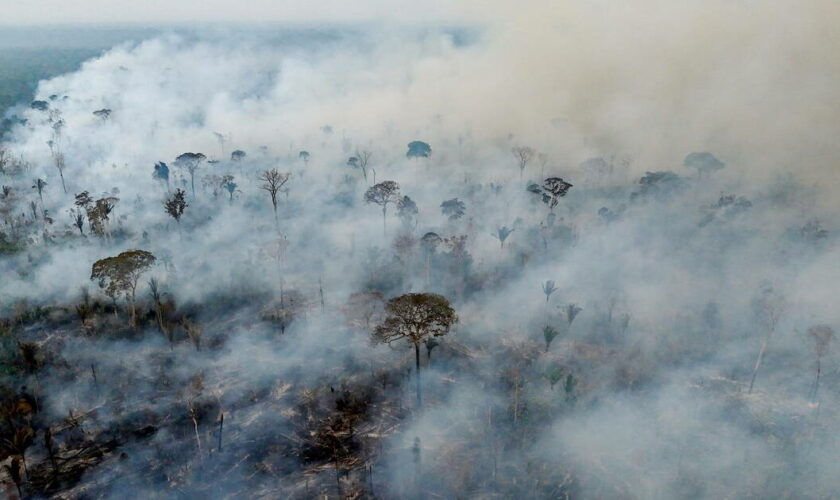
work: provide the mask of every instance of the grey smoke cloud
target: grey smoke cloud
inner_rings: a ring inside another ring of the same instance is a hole
[[[40,83],[37,99],[56,95],[63,119],[68,191],[120,192],[112,228],[125,230],[116,242],[76,238],[66,215],[73,199],[63,194],[45,143],[53,137],[43,112],[19,110],[29,121],[11,134],[8,146],[50,184],[44,201],[57,221],[47,236],[33,231],[33,249],[53,238],[62,244],[2,260],[1,300],[9,308],[18,301],[75,301],[94,261],[133,245],[145,247],[167,262],[153,270],[184,309],[246,297],[259,307],[241,306],[230,318],[209,306],[199,315],[213,348],[196,354],[184,342],[171,351],[157,331],[132,342],[71,338],[62,352],[71,368],[88,366],[93,352],[106,352],[99,371],[113,374],[118,389],[122,364],[133,367],[130,377],[143,395],[153,394],[172,362],[171,383],[186,387],[197,372],[217,405],[229,410],[230,438],[244,457],[272,438],[264,429],[288,433],[299,401],[289,388],[296,383],[330,402],[326,388],[376,374],[384,366],[411,366],[409,350],[368,347],[366,335],[346,328],[338,310],[354,290],[440,291],[452,296],[462,321],[424,371],[430,408],[413,416],[383,444],[378,480],[404,486],[414,477],[413,439],[419,435],[431,489],[444,497],[491,490],[489,476],[532,478],[503,492],[520,497],[559,496],[549,486],[560,469],[578,478],[571,489],[585,497],[767,496],[783,491],[795,496],[831,496],[836,490],[837,391],[824,390],[817,418],[807,396],[813,373],[813,349],[801,332],[815,322],[838,324],[832,297],[840,276],[836,230],[836,122],[838,62],[829,56],[838,8],[826,1],[807,4],[649,1],[625,5],[603,2],[457,5],[440,8],[481,26],[473,31],[361,26],[334,37],[307,33],[299,43],[273,44],[237,31],[173,34],[113,49],[75,73]],[[377,180],[394,179],[420,208],[417,227],[404,228],[390,207],[385,235],[379,209],[361,202],[368,181],[345,163],[357,148],[371,148]],[[150,448],[130,445],[128,463],[110,459],[93,477],[110,485],[110,497],[142,486],[119,479],[153,457],[191,457],[193,435],[163,429]],[[187,174],[171,164],[184,151],[201,151],[220,163],[202,165],[180,234],[160,206],[167,189],[151,177],[154,162],[170,162],[173,185],[190,190]],[[757,292],[769,283],[791,303],[774,336],[754,395],[743,388],[764,333],[754,307]],[[468,236],[469,280],[441,249],[434,259],[394,249],[396,235],[422,236],[426,231]],[[86,379],[58,376],[44,380],[59,395],[48,404],[50,416],[98,403]],[[280,336],[261,320],[290,289],[304,294],[306,315]],[[575,184],[549,224],[548,208],[523,188],[547,175],[561,175]],[[274,166],[293,175],[275,227],[267,195],[258,189],[257,171]],[[637,195],[644,171],[674,170],[685,184],[670,195]],[[711,150],[728,164],[726,169],[705,180],[680,165],[685,154]],[[533,161],[521,178],[509,148],[525,143],[548,155],[546,166]],[[204,176],[234,174],[240,193],[215,197]],[[510,414],[513,403],[534,433],[507,450],[501,442],[521,429]],[[591,156],[603,156],[614,169],[611,176],[585,174],[577,165]],[[457,197],[468,204],[464,219],[452,222],[440,213],[440,202]],[[404,145],[415,139],[429,141],[434,152],[429,160],[407,160]],[[550,385],[546,377],[558,365],[576,376],[577,391]],[[713,205],[730,192],[751,200],[741,213]],[[837,349],[825,357],[827,388],[837,383]],[[550,350],[544,347],[541,328],[549,322],[563,331]],[[250,491],[256,483],[237,472],[225,491]],[[161,416],[183,403],[170,394],[150,407]],[[813,219],[822,220],[830,235],[814,240],[804,228]],[[515,228],[504,248],[490,234],[503,224]],[[295,488],[289,478],[260,479],[281,492]],[[285,253],[275,258],[276,226],[289,243]],[[573,302],[583,310],[569,326],[562,309]],[[558,289],[547,303],[539,285],[555,279]],[[395,401],[409,402],[398,383],[386,388]],[[106,408],[96,423],[103,426],[120,413]],[[91,114],[104,106],[114,113],[105,123]],[[248,153],[240,164],[228,160],[234,147]],[[475,465],[474,473],[458,476],[465,461]],[[321,310],[318,284],[323,284],[327,313]],[[301,149],[313,152],[308,165],[298,157]],[[214,131],[228,135],[227,145],[218,144]]]

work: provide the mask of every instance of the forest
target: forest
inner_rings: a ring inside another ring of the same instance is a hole
[[[840,495],[840,350],[835,344],[840,253],[838,234],[836,87],[827,84],[840,68],[823,47],[817,12],[761,13],[766,26],[788,26],[781,38],[750,30],[758,21],[737,5],[724,8],[714,43],[686,36],[709,19],[680,11],[682,30],[644,30],[657,20],[628,9],[621,18],[642,32],[632,45],[614,31],[558,32],[535,21],[526,34],[495,28],[323,28],[203,34],[176,30],[117,45],[67,73],[45,79],[10,111],[0,150],[0,486],[9,499],[216,498],[304,499],[477,498],[832,498]],[[616,20],[584,9],[576,20],[588,26],[617,27]],[[793,74],[775,59],[806,53]]]

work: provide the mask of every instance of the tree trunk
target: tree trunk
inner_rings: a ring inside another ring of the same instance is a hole
[[[820,357],[817,357],[816,373],[816,377],[812,397],[812,403],[817,403],[818,399],[818,393],[821,371],[821,361]]]
[[[763,342],[754,367],[752,374],[751,380],[748,391],[748,394],[751,394],[753,389],[757,374],[761,364],[767,347],[769,343],[770,335],[769,331]]]
[[[420,367],[420,352],[419,343],[414,343],[415,348],[416,382],[416,397],[417,409],[419,410],[422,404],[421,393]]]
[[[383,208],[383,235],[387,235],[386,220],[386,215],[387,205],[384,205]]]
[[[223,412],[220,416],[219,428],[218,445],[218,451],[221,452],[222,450],[222,437],[224,418],[224,414]]]
[[[62,186],[65,193],[65,194],[67,193],[64,176],[63,175],[63,170],[61,169],[59,169],[61,181],[62,181]]]

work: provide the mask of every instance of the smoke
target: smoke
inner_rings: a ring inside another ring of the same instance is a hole
[[[40,408],[30,460],[49,476],[42,429],[52,427],[64,455],[88,459],[76,474],[42,490],[35,473],[30,493],[110,498],[187,496],[308,498],[323,495],[559,498],[566,497],[711,498],[753,496],[827,497],[837,495],[837,348],[821,355],[821,391],[813,389],[817,357],[808,327],[839,322],[832,300],[838,273],[836,164],[838,62],[831,56],[838,10],[833,3],[650,1],[622,5],[604,2],[462,3],[441,8],[452,21],[450,27],[380,22],[311,28],[175,30],[167,35],[115,47],[73,73],[42,82],[34,99],[47,102],[49,112],[22,106],[12,111],[23,119],[3,142],[11,158],[2,175],[4,186],[0,299],[7,339],[38,345],[37,363],[21,359],[10,340],[0,353],[17,371],[2,376],[3,393],[35,394]],[[435,292],[449,297],[461,320],[438,346],[421,345],[423,407],[414,404],[414,350],[403,344],[371,346],[370,330],[383,317],[376,293],[387,299],[407,292]],[[137,286],[138,326],[129,328],[122,296],[115,307],[89,279],[92,262],[132,248],[149,250],[158,260]],[[120,198],[100,235],[71,225],[76,193]],[[420,210],[407,218],[363,201],[373,181],[395,180]],[[275,212],[258,175],[271,167],[292,174]],[[711,150],[726,168],[701,174],[682,165],[687,153]],[[555,175],[574,184],[554,208],[534,189]],[[164,212],[163,201],[182,188],[189,204],[179,222]],[[430,158],[406,158],[406,144],[419,139],[432,145]],[[207,156],[193,174],[174,159],[187,151]],[[521,171],[510,149],[526,146],[538,152]],[[449,218],[440,203],[456,198],[466,203],[463,217]],[[365,150],[372,154],[364,172],[347,161]],[[168,183],[152,176],[156,161],[169,164]],[[162,284],[160,304],[148,293],[152,276]],[[48,181],[42,200],[30,186],[35,177]],[[420,239],[431,231],[444,238],[434,249]],[[65,192],[55,162],[63,154]],[[501,242],[501,227],[514,230]]]

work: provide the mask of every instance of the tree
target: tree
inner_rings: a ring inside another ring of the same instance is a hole
[[[232,204],[233,196],[238,186],[234,181],[234,176],[230,175],[225,175],[222,179],[221,183],[221,187],[226,190],[229,194],[229,200]]]
[[[372,324],[379,323],[382,319],[385,307],[385,302],[382,293],[378,291],[361,291],[352,293],[343,309],[345,317],[350,325],[354,327],[369,330]]]
[[[381,206],[383,215],[383,234],[387,231],[386,225],[387,205],[390,203],[396,203],[399,199],[399,185],[394,181],[384,181],[369,188],[365,193],[364,198],[367,203],[373,203]]]
[[[142,250],[129,250],[114,257],[110,257],[96,261],[92,267],[90,279],[97,282],[101,288],[105,288],[105,293],[115,301],[120,294],[124,295],[130,307],[130,316],[129,325],[134,326],[136,322],[135,293],[138,282],[143,273],[155,262],[156,258],[149,252]]]
[[[457,220],[463,216],[466,208],[465,203],[457,198],[454,198],[449,200],[444,201],[440,206],[442,214],[447,217],[451,221]]]
[[[554,339],[558,336],[559,332],[556,329],[549,325],[545,325],[543,329],[544,340],[546,344],[545,351],[548,352],[550,346]]]
[[[304,150],[299,152],[299,158],[303,160],[305,166],[308,165],[308,161],[309,161],[311,156],[309,152]]]
[[[194,181],[194,176],[200,165],[206,158],[205,154],[199,153],[186,152],[176,157],[174,164],[179,167],[186,168],[189,173],[191,181],[191,188],[193,196],[195,196]]]
[[[167,164],[163,162],[157,162],[154,166],[154,170],[152,175],[154,179],[165,182],[168,192],[169,188],[169,168]]]
[[[41,178],[37,178],[34,183],[32,187],[32,188],[37,190],[42,207],[43,209],[43,197],[42,195],[43,191],[47,184],[46,181],[42,180]]]
[[[66,186],[63,174],[63,171],[65,167],[65,159],[64,154],[56,149],[52,154],[53,160],[55,166],[59,172],[62,183],[63,191],[67,194]]]
[[[546,323],[548,323],[548,304],[551,296],[557,289],[553,280],[546,280],[542,285],[542,290],[546,297],[545,314],[546,319]]]
[[[362,170],[365,181],[367,181],[367,169],[370,159],[372,155],[372,152],[368,150],[356,150],[355,156],[357,159],[357,166]]]
[[[407,158],[427,158],[431,156],[432,150],[429,144],[421,141],[413,141],[408,144],[408,150],[406,154]]]
[[[555,208],[558,203],[560,198],[565,197],[569,190],[573,185],[565,181],[561,178],[555,177],[546,178],[542,187],[543,191],[550,197],[548,202],[551,212]]]
[[[264,183],[260,187],[260,189],[267,191],[270,196],[276,220],[277,216],[277,194],[290,178],[291,173],[281,173],[275,168],[267,170],[261,173],[258,179]]]
[[[500,242],[500,248],[503,248],[506,240],[509,236],[516,229],[508,228],[507,226],[503,226],[497,229],[496,233],[493,233],[493,236],[497,238]]]
[[[697,169],[698,173],[698,177],[703,177],[703,174],[708,174],[724,168],[725,164],[716,158],[712,153],[706,152],[694,152],[687,155],[684,160],[683,165],[684,167]]]
[[[431,266],[432,258],[443,240],[436,232],[427,232],[420,240],[422,250],[426,257],[425,268],[426,280],[428,286],[431,281]]]
[[[753,370],[749,386],[748,393],[752,392],[757,375],[770,340],[786,307],[786,301],[784,297],[773,289],[770,285],[764,285],[759,295],[753,302],[753,308],[759,322],[765,328],[765,337],[761,345]]]
[[[99,119],[103,123],[107,121],[110,117],[112,113],[112,109],[102,108],[104,109],[97,110],[93,112],[93,115]]]
[[[544,180],[542,186],[535,184],[531,184],[526,188],[530,192],[540,196],[542,202],[548,204],[551,214],[559,202],[560,198],[565,197],[569,190],[573,185],[558,177],[549,177]]]
[[[237,161],[237,162],[241,161],[246,157],[246,153],[244,151],[240,150],[236,150],[231,153],[231,160],[233,161]]]
[[[180,220],[187,206],[185,191],[178,188],[170,197],[165,200],[164,205],[166,213],[176,220],[180,235]]]
[[[152,278],[148,281],[149,293],[154,304],[156,320],[161,331],[166,337],[168,341],[172,344],[174,339],[171,329],[167,329],[164,323],[164,312],[165,306],[162,299],[162,294],[160,288],[160,284],[157,279]]]
[[[416,217],[419,212],[417,205],[409,196],[402,196],[397,203],[397,214],[403,221],[406,227],[411,227],[413,220],[415,227],[417,222]]]
[[[458,322],[458,317],[447,299],[441,295],[429,293],[409,293],[390,299],[386,305],[386,318],[373,332],[374,343],[389,344],[403,339],[415,347],[416,391],[417,407],[421,406],[420,365],[420,346],[427,338],[438,337],[448,334],[451,326]]]
[[[109,221],[110,215],[119,199],[115,197],[105,197],[94,201],[87,191],[75,195],[75,204],[80,210],[84,210],[88,219],[90,230],[95,234],[101,237],[107,235],[107,222]],[[81,233],[81,227],[77,224],[79,228]],[[73,215],[77,217],[78,213]]]
[[[225,153],[225,144],[230,138],[230,136],[219,132],[213,132],[216,139],[219,144],[220,148],[221,157],[224,157]]]
[[[97,200],[92,207],[87,208],[87,212],[90,229],[99,236],[108,236],[107,225],[110,219],[110,215],[119,199],[115,197],[105,197]]]
[[[41,100],[37,100],[32,102],[31,102],[30,106],[31,108],[36,110],[45,112],[48,111],[49,107],[49,103],[45,101]]]
[[[9,151],[0,144],[0,174],[5,174],[7,165],[10,163]]]
[[[85,217],[85,213],[80,209],[70,209],[69,212],[71,216],[73,222],[73,226],[77,228],[80,232],[80,235],[84,236],[83,230]]]
[[[518,163],[520,171],[520,178],[522,178],[525,169],[527,165],[531,160],[536,152],[532,148],[527,146],[525,147],[516,147],[512,148],[512,152]]]
[[[826,324],[821,324],[810,327],[807,332],[814,344],[814,349],[816,356],[816,377],[811,398],[812,404],[817,402],[818,391],[821,373],[821,359],[827,352],[834,335],[834,331],[832,327]]]

